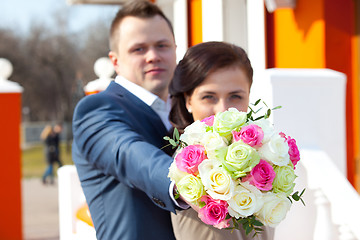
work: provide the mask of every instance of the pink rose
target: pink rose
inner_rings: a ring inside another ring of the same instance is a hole
[[[281,132],[280,135],[281,137],[285,138],[286,142],[288,143],[289,149],[288,153],[290,157],[290,159],[293,165],[294,165],[294,170],[297,163],[300,159],[300,153],[297,146],[296,141],[296,140],[291,138],[290,136],[286,136],[285,134]]]
[[[250,174],[243,179],[243,181],[247,181],[251,184],[258,188],[259,190],[268,191],[272,189],[272,184],[276,175],[276,174],[271,165],[271,164],[266,161],[261,159],[259,163],[251,170]]]
[[[250,124],[241,128],[240,132],[233,131],[233,137],[234,141],[238,141],[241,140],[245,143],[252,147],[259,147],[262,145],[262,141],[264,137],[264,133],[262,129],[258,126],[255,124]]]
[[[201,145],[189,145],[184,148],[180,153],[176,155],[175,159],[177,168],[182,171],[196,176],[198,173],[198,166],[203,160],[207,158],[206,154],[205,153],[205,148]]]
[[[216,200],[207,195],[206,195],[201,198],[201,201],[205,202],[206,205],[199,210],[199,218],[205,223],[209,225],[212,225],[220,229],[224,228],[229,226],[229,221],[230,219],[227,220],[225,219],[228,212],[228,204],[226,201],[222,200]]]
[[[214,115],[211,116],[206,118],[205,118],[202,120],[200,121],[203,122],[208,126],[213,126],[214,120]]]
[[[289,148],[289,152],[290,159],[292,162],[294,166],[294,170],[297,163],[300,159],[300,153],[296,144],[296,140],[289,137],[288,137],[287,141]]]

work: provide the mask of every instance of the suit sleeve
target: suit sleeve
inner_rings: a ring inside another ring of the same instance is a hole
[[[110,175],[116,178],[120,182],[131,188],[136,188],[146,193],[153,202],[163,209],[174,212],[175,206],[169,195],[170,180],[167,176],[169,167],[173,159],[157,147],[147,142],[142,135],[137,133],[132,127],[124,110],[118,108],[112,111],[113,107],[111,102],[107,103],[100,103],[98,98],[93,97],[80,102],[75,110],[73,122],[74,144],[83,157],[105,175]]]

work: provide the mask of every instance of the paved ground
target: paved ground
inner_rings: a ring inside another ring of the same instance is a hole
[[[23,204],[23,228],[24,240],[55,240],[59,239],[59,230],[58,207],[58,191],[57,182],[55,179],[55,184],[51,185],[43,185],[40,179],[36,178],[31,179],[22,180]]]

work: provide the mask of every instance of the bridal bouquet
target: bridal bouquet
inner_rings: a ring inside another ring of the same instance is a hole
[[[233,108],[189,125],[180,137],[175,128],[174,139],[166,138],[174,146],[178,147],[174,160],[169,169],[169,178],[175,182],[178,191],[185,200],[199,207],[199,218],[205,223],[220,228],[237,229],[244,228],[246,235],[253,231],[255,235],[262,231],[261,226],[275,227],[284,219],[291,206],[292,199],[296,201],[300,200],[304,203],[301,197],[304,191],[293,193],[295,185],[294,181],[296,177],[294,170],[297,163],[300,159],[299,151],[295,140],[281,132],[277,132],[269,119],[271,109],[267,109],[265,114],[254,119],[254,115],[258,112],[249,107],[250,111],[246,113]],[[230,228],[230,220],[234,223]],[[260,101],[259,99],[254,105],[256,106]]]

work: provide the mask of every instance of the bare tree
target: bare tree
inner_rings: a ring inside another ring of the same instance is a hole
[[[27,107],[30,110],[29,121],[46,121],[71,122],[74,106],[82,95],[81,89],[86,83],[96,78],[93,68],[95,60],[108,54],[108,34],[110,21],[100,20],[91,24],[80,32],[75,33],[71,33],[68,28],[67,15],[61,11],[55,13],[55,25],[51,27],[42,24],[38,22],[33,22],[30,30],[27,35],[17,35],[12,30],[0,29],[0,57],[4,57],[8,59],[12,62],[14,69],[11,80],[19,83],[24,87],[23,100],[23,107]]]

